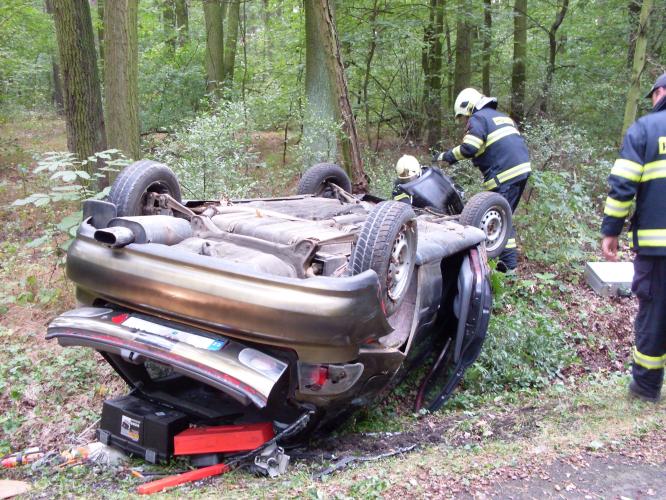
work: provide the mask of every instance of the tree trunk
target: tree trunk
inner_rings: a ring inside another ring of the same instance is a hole
[[[68,149],[82,160],[95,153],[106,149],[106,144],[100,85],[96,57],[92,22],[88,0],[59,0],[53,3],[53,13],[62,70]]]
[[[567,13],[569,4],[569,0],[562,0],[560,8],[553,23],[548,31],[549,43],[549,54],[548,65],[546,71],[546,75],[542,89],[542,92],[540,108],[544,114],[548,112],[550,101],[550,92],[551,92],[555,68],[556,57],[558,49],[556,34],[564,19]]]
[[[627,69],[632,69],[634,58],[635,42],[636,42],[635,36],[638,31],[639,25],[639,19],[641,8],[640,0],[629,0],[627,10],[628,8],[628,23],[629,27],[627,59],[626,64]]]
[[[365,60],[365,71],[362,86],[362,91],[359,97],[362,97],[365,117],[366,139],[369,147],[371,143],[370,108],[368,91],[371,74],[372,63],[376,50],[377,44],[378,28],[376,24],[379,9],[378,8],[378,0],[373,0],[373,7],[370,16],[370,22],[371,36],[370,43]]]
[[[177,40],[178,46],[183,46],[187,41],[189,37],[189,19],[187,1],[185,0],[175,0],[175,7],[176,27],[178,31]]]
[[[314,0],[305,2],[306,18],[306,94],[308,98],[308,115],[335,124],[338,120],[342,120],[342,135],[340,139],[344,166],[353,181],[355,192],[367,192],[368,181],[363,166],[354,117],[349,99],[348,89],[330,0]],[[312,144],[318,144],[329,150],[329,158],[335,158],[330,153],[330,145],[336,143],[334,130],[323,130],[323,137],[317,137],[322,134],[321,123],[317,132],[315,122],[310,124],[310,130],[304,132]],[[320,154],[325,151],[315,151]]]
[[[490,75],[490,63],[492,43],[492,0],[484,0],[484,20],[483,43],[482,66],[482,90],[484,95],[489,96],[491,95]]]
[[[97,27],[97,32],[100,64],[102,71],[102,81],[104,77],[103,68],[104,70],[104,58],[105,54],[104,49],[104,12],[105,0],[97,0],[97,16],[98,20]]]
[[[471,78],[471,53],[472,49],[471,26],[466,20],[470,17],[466,11],[469,6],[465,0],[458,0],[458,18],[456,32],[456,46],[455,51],[456,55],[455,64],[454,89],[454,95],[456,95],[462,90],[470,86]]]
[[[635,39],[635,45],[633,65],[631,77],[631,83],[628,91],[622,130],[622,136],[636,118],[638,102],[641,96],[640,82],[641,76],[645,67],[647,40],[647,33],[649,22],[649,17],[652,6],[652,0],[643,0],[640,15],[639,24]]]
[[[58,52],[56,47],[55,51],[50,55],[51,63],[52,102],[58,115],[64,115],[64,100],[63,93],[61,72],[60,68]],[[53,0],[45,0],[45,11],[53,18]]]
[[[425,32],[424,39],[424,52],[422,60],[424,75],[424,92],[423,101],[425,110],[427,135],[426,142],[428,147],[433,149],[441,137],[442,111],[441,95],[442,85],[441,79],[442,61],[442,40],[444,29],[444,0],[430,0],[430,23]]]
[[[177,38],[176,25],[175,0],[162,0],[162,16],[163,28],[165,39],[165,43],[172,53],[175,50]]]
[[[106,45],[105,72],[105,96],[107,140],[109,147],[121,150],[127,157],[136,160],[140,159],[140,140],[138,94],[138,67],[137,20],[138,0],[107,0],[105,12]]]
[[[227,92],[233,87],[234,71],[239,29],[240,9],[240,0],[230,0],[227,11],[226,22],[226,26],[224,54],[224,67],[223,71],[225,79],[225,87]]]
[[[220,98],[224,79],[224,35],[223,28],[224,12],[221,0],[203,0],[203,4],[205,21],[206,43],[205,63],[207,75],[207,91]]]
[[[513,59],[511,85],[511,114],[514,119],[519,122],[523,120],[525,112],[526,56],[527,58],[527,0],[515,0],[514,9],[514,30]]]

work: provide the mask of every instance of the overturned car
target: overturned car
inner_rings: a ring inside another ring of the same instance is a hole
[[[433,410],[440,408],[479,353],[485,337],[490,313],[491,298],[483,230],[458,224],[454,217],[367,195],[351,196],[349,180],[338,166],[323,164],[310,168],[301,179],[298,195],[281,198],[183,202],[176,177],[167,166],[151,161],[139,161],[122,171],[113,185],[108,202],[91,200],[84,202],[84,219],[67,255],[67,275],[75,284],[79,308],[63,313],[49,324],[47,336],[65,346],[84,346],[97,350],[130,386],[134,397],[183,412],[191,424],[214,425],[271,420],[286,426],[308,413],[308,423],[300,428],[302,435],[320,428],[336,426],[347,415],[370,402],[414,368],[429,365],[415,405]]]

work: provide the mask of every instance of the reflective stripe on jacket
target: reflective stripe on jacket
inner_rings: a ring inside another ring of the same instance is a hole
[[[610,187],[605,206],[601,232],[605,235],[615,236],[620,234],[625,220],[635,202],[634,214],[631,219],[630,244],[638,253],[645,255],[666,255],[666,186],[666,98],[662,98],[651,113],[637,120],[626,132],[619,156],[612,167],[608,181]]]
[[[524,140],[511,118],[493,108],[493,104],[475,111],[469,119],[465,135],[461,144],[446,153],[444,158],[447,162],[454,163],[463,159],[472,159],[473,163],[480,169],[484,177],[484,188],[491,190],[496,188],[501,184],[506,184],[520,181],[528,177],[531,170],[528,150]]]

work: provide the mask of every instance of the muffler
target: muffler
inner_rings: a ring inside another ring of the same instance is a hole
[[[174,245],[192,236],[190,222],[185,219],[163,215],[155,215],[153,216],[119,217],[111,220],[106,228],[96,230],[93,236],[95,240],[111,248],[120,248],[132,243],[155,243],[167,245]]]

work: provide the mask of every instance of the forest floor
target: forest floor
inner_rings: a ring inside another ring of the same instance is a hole
[[[562,323],[589,333],[589,338],[573,342],[578,359],[542,391],[491,394],[465,410],[450,406],[437,413],[421,415],[410,410],[415,390],[409,380],[378,406],[362,413],[335,434],[312,444],[310,448],[289,451],[293,459],[286,475],[273,479],[256,478],[242,471],[165,493],[164,497],[225,497],[396,498],[405,497],[448,498],[663,498],[666,487],[666,413],[663,407],[627,400],[627,367],[636,303],[631,299],[603,300],[582,284],[567,296],[567,308]],[[55,117],[33,115],[12,123],[0,124],[0,325],[0,454],[33,446],[56,451],[91,441],[104,398],[125,393],[123,384],[101,358],[88,350],[66,349],[44,340],[45,326],[51,317],[73,306],[73,289],[64,277],[61,252],[56,249],[25,248],[68,207],[9,207],[13,200],[44,188],[44,180],[30,176],[36,154],[67,149],[63,123]],[[151,469],[135,459],[129,465],[112,468],[75,467],[33,471],[28,467],[0,472],[0,479],[21,479],[31,483],[33,497],[81,496],[126,497],[141,482],[131,474],[130,466]],[[527,280],[549,270],[526,261],[516,279]],[[321,475],[341,459],[353,461],[334,473]],[[270,148],[274,137],[267,135],[257,142],[260,152],[264,143]],[[582,283],[580,271],[571,270],[570,282]],[[177,462],[168,468],[176,471],[186,464]]]

